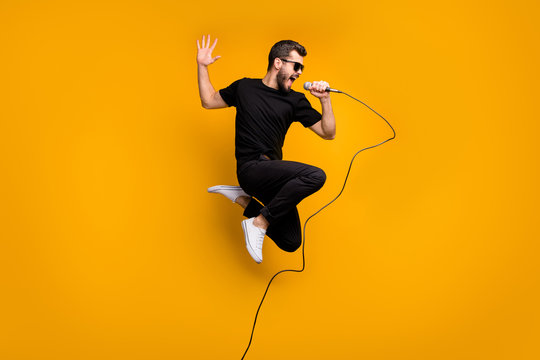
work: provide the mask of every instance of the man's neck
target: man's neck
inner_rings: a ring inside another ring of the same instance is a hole
[[[262,80],[263,84],[267,86],[273,88],[277,90],[279,89],[278,86],[276,76],[271,73],[272,72],[267,72],[267,73],[263,79]]]

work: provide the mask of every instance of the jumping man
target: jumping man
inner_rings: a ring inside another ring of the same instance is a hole
[[[327,179],[324,171],[317,167],[297,162],[282,160],[282,149],[289,126],[296,121],[326,140],[334,140],[336,128],[327,82],[315,81],[308,91],[321,101],[322,114],[313,108],[304,94],[291,89],[293,83],[301,75],[304,68],[303,58],[308,54],[303,46],[292,40],[278,41],[269,52],[267,74],[261,79],[243,78],[216,92],[209,79],[208,66],[221,57],[211,57],[217,42],[217,38],[210,46],[210,36],[203,36],[201,44],[197,39],[198,86],[202,105],[206,110],[235,106],[237,110],[235,128],[235,155],[237,163],[237,178],[240,186],[219,185],[209,188],[208,192],[221,194],[244,208],[244,216],[248,218],[242,222],[247,250],[257,263],[262,262],[262,248],[265,235],[272,239],[280,249],[289,252],[297,250],[301,244],[301,226],[297,206],[300,201],[319,190]]]

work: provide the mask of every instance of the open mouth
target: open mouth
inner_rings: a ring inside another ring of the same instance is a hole
[[[289,79],[291,82],[291,86],[294,82],[294,81],[299,77],[294,75],[290,77]]]

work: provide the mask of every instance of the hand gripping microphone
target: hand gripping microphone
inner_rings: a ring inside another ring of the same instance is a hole
[[[342,91],[328,87],[325,91],[327,92],[331,92],[342,93]],[[305,82],[304,84],[304,88],[305,90],[309,90],[311,88],[312,84],[311,82]]]

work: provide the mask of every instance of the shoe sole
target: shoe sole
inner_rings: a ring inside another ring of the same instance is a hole
[[[248,237],[248,232],[244,222],[246,220],[242,221],[242,225],[245,237],[246,245],[248,251],[250,255],[256,262],[256,263],[260,263],[263,261],[256,255],[255,251],[250,245]]]
[[[207,189],[208,192],[210,193],[214,193],[220,190],[241,190],[241,187],[237,186],[231,186],[221,185],[217,185],[219,186],[214,186]]]

